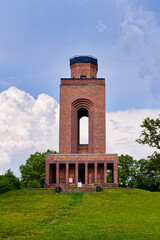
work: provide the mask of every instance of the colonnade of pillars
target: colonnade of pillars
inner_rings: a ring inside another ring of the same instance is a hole
[[[65,184],[67,185],[71,183],[72,183],[77,185],[79,181],[86,185],[91,184],[107,184],[107,169],[111,170],[112,172],[112,183],[118,183],[118,178],[117,180],[118,173],[117,164],[115,163],[97,163],[99,162],[91,163],[77,163],[79,162],[74,163],[70,163],[66,162],[67,163],[60,163],[58,162],[54,164],[50,164],[49,169],[49,183],[52,184],[52,183],[57,185],[61,184]]]

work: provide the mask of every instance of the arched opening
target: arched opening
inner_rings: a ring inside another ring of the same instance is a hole
[[[93,151],[94,144],[93,140],[94,132],[94,117],[93,104],[89,99],[82,98],[75,100],[72,104],[71,126],[71,144],[72,142],[71,149],[71,153],[73,153],[84,154],[89,152],[89,150],[91,154]]]
[[[89,136],[88,131],[89,133],[89,127],[88,110],[84,108],[80,108],[82,109],[79,109],[77,113],[78,115],[78,139],[79,151],[77,152],[81,153],[85,153],[88,152]]]
[[[85,117],[81,117],[79,124],[79,144],[88,144],[88,117],[84,116]]]

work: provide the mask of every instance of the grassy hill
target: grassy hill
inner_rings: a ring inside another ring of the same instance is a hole
[[[73,240],[77,239],[86,240],[90,239],[95,240],[105,239],[124,240],[134,239],[139,240],[146,239],[144,240],[160,239],[160,193],[154,193],[147,191],[135,189],[112,189],[103,189],[103,191],[99,193],[82,193],[60,194],[55,194],[54,190],[19,190],[0,195],[0,238],[3,239],[46,239],[69,239]]]

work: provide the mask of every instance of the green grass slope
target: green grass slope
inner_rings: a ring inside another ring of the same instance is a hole
[[[144,240],[160,239],[160,193],[154,193],[147,191],[135,189],[128,189],[113,188],[109,189],[103,189],[103,191],[99,193],[82,193],[60,194],[55,194],[54,190],[19,190],[0,195],[0,239],[46,239],[57,239],[55,240],[64,239],[98,240],[102,239],[127,240],[133,239],[138,240],[146,239]]]

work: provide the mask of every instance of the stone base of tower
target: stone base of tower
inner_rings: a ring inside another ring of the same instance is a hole
[[[51,154],[46,156],[45,167],[45,187],[54,187],[58,186],[63,187],[74,186],[78,186],[78,181],[85,185],[102,186],[107,187],[118,187],[118,154]],[[112,175],[110,183],[107,183],[107,173],[110,169]]]

